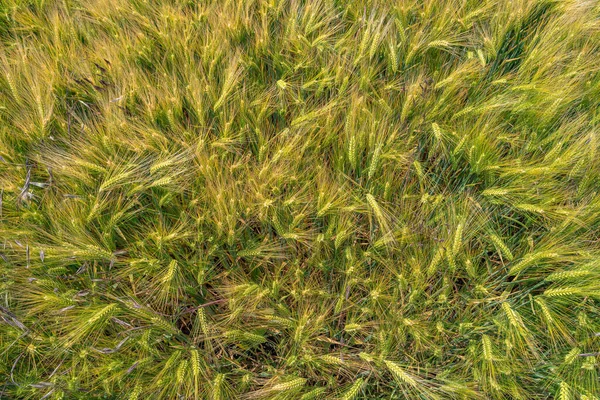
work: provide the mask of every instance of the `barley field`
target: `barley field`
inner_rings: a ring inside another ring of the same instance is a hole
[[[0,0],[0,399],[402,400],[539,399],[600,400],[600,1],[589,0]]]

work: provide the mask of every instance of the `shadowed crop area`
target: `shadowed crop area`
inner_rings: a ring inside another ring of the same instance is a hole
[[[248,400],[521,399],[599,400],[600,391],[600,2],[589,0],[0,0],[0,399]]]

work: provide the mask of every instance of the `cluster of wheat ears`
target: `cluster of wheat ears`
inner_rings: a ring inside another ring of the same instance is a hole
[[[0,399],[262,399],[285,400],[332,399],[600,399],[600,1],[589,0],[0,0]]]

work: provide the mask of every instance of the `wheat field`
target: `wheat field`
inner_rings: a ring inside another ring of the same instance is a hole
[[[600,400],[600,1],[591,0],[0,0],[0,399],[204,399],[208,400],[509,399]]]

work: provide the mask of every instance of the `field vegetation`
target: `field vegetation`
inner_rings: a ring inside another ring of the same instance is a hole
[[[591,0],[0,0],[0,399],[182,399],[231,400],[522,399],[598,400],[600,391],[600,2]]]

